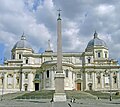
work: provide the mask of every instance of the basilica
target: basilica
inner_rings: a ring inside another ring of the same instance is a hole
[[[98,33],[96,31],[93,35],[93,39],[89,41],[86,48],[84,52],[62,52],[62,69],[65,77],[64,78],[64,90],[68,90],[85,91],[89,90],[98,91],[116,91],[120,90],[120,71],[119,69],[120,67],[117,61],[109,58],[109,50],[106,43],[102,40],[99,37]],[[55,90],[55,78],[54,78],[57,68],[57,53],[52,50],[50,45],[50,41],[48,41],[48,48],[42,53],[35,53],[29,42],[27,40],[24,34],[23,34],[20,39],[20,40],[16,42],[11,51],[11,59],[4,62],[4,65],[0,65],[0,92],[7,93],[11,93],[21,91],[28,91],[49,90]]]

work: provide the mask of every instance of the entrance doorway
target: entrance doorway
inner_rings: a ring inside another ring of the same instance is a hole
[[[35,83],[35,91],[38,91],[39,89],[39,83]]]
[[[81,90],[81,83],[77,83],[77,90]]]
[[[27,91],[27,87],[29,86],[25,85],[25,91]]]
[[[89,90],[92,90],[92,83],[89,83],[88,86],[89,86]]]

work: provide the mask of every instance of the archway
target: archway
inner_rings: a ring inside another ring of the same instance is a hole
[[[24,87],[25,91],[28,91],[28,84],[24,84]]]
[[[88,86],[89,86],[89,90],[92,90],[92,83],[89,83]]]

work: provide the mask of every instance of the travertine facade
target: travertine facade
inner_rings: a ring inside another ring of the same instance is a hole
[[[120,66],[118,65],[117,61],[113,59],[109,59],[109,52],[108,48],[103,40],[99,39],[98,35],[95,31],[94,36],[94,38],[89,42],[84,52],[69,53],[62,53],[63,56],[62,61],[62,68],[65,75],[64,82],[64,89],[67,90],[79,90],[83,91],[87,90],[91,90],[95,91],[104,90],[108,91],[109,90],[120,90],[120,69],[119,71]],[[5,91],[2,93],[7,93],[19,91],[23,91],[48,90],[55,90],[55,82],[54,77],[56,72],[57,62],[57,53],[52,51],[50,48],[50,45],[48,45],[48,48],[43,54],[35,53],[34,52],[30,45],[27,41],[24,35],[22,35],[21,40],[16,43],[11,52],[11,59],[6,61],[5,61],[4,65],[0,65],[0,87],[1,93],[3,89]]]

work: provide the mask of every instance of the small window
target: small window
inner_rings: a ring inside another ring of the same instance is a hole
[[[25,77],[25,79],[28,79],[28,74],[26,72]]]
[[[21,54],[19,54],[19,59],[21,59]]]
[[[114,77],[114,83],[117,83],[117,77]]]
[[[90,57],[89,59],[88,57],[88,63],[92,62],[91,61]]]
[[[64,72],[66,73],[66,77],[68,77],[68,69]]]
[[[100,84],[100,77],[96,78],[98,79],[98,84]]]
[[[17,79],[17,84],[19,84],[19,79]]]
[[[2,77],[2,85],[4,81]]]
[[[26,59],[26,64],[28,64],[28,59]]]
[[[105,53],[105,58],[107,58],[107,53]]]
[[[27,87],[29,86],[25,85],[25,91],[27,91]]]
[[[13,54],[12,57],[12,59],[15,59],[15,54]]]
[[[47,70],[46,75],[48,79],[49,77],[49,70]]]
[[[98,52],[98,58],[102,57],[101,56],[100,52]]]

